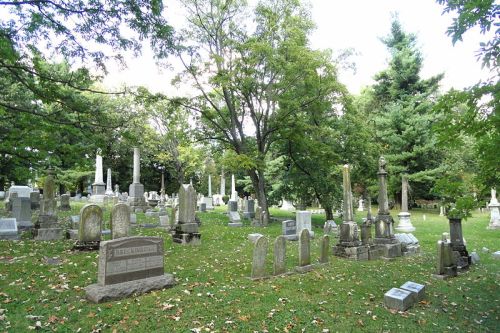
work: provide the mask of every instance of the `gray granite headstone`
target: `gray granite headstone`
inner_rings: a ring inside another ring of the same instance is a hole
[[[414,297],[410,291],[405,290],[398,288],[393,288],[386,293],[385,292],[384,299],[384,303],[386,307],[400,311],[405,311],[412,306],[414,301]]]
[[[329,262],[329,258],[330,244],[329,246],[330,240],[330,236],[328,235],[323,235],[322,239],[321,240],[321,245],[320,262],[323,263],[327,263]]]
[[[137,217],[135,213],[131,213],[130,216],[130,223],[132,224],[136,224],[137,222]]]
[[[0,218],[0,239],[13,240],[18,239],[18,229],[17,225],[16,220],[15,218]]]
[[[296,221],[292,220],[287,220],[282,222],[282,235],[288,240],[296,240],[298,239],[297,232],[297,226]]]
[[[116,239],[130,236],[129,235],[130,221],[130,209],[128,205],[124,203],[119,203],[114,205],[111,213],[111,229],[112,239]]]
[[[12,204],[12,215],[17,221],[18,228],[20,229],[33,227],[31,219],[31,201],[29,197],[18,197],[11,200]]]
[[[408,281],[401,286],[400,289],[403,289],[413,293],[416,302],[423,300],[425,297],[425,285],[419,284],[414,282]]]
[[[62,194],[60,197],[60,205],[59,210],[64,211],[69,211],[71,210],[70,201],[70,195],[68,194]]]
[[[308,229],[302,229],[299,235],[299,248],[298,246],[299,254],[299,265],[295,268],[299,272],[305,272],[309,271],[312,267],[311,263],[310,246],[310,235]]]
[[[103,217],[103,213],[101,207],[97,205],[93,204],[86,204],[80,211],[80,223],[78,235],[79,241],[84,242],[93,242],[101,240],[101,233]]]
[[[276,275],[284,274],[286,271],[286,238],[283,236],[279,236],[275,239],[274,246],[274,255],[273,270],[273,274]]]
[[[253,279],[260,279],[266,277],[265,270],[265,265],[267,253],[268,243],[267,237],[261,236],[255,242],[253,254],[251,277]]]

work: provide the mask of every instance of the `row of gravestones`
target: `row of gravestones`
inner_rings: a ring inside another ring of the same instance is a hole
[[[268,246],[268,241],[266,237],[259,234],[255,234],[251,276],[252,279],[260,279],[268,277],[266,273],[266,261]],[[311,250],[310,241],[311,237],[309,232],[306,228],[300,232],[298,242],[299,240],[299,261],[298,266],[295,267],[295,271],[302,273],[311,270],[314,266],[311,262]],[[283,236],[278,236],[275,240],[274,247],[273,276],[287,274],[286,261],[286,238]],[[328,253],[329,251],[330,235],[324,235],[321,240],[319,263],[327,263],[329,260]]]

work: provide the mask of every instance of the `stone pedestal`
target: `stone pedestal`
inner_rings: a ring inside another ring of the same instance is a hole
[[[489,204],[490,212],[490,222],[488,226],[488,229],[500,229],[500,203],[496,202]]]
[[[178,222],[175,227],[173,235],[173,242],[184,245],[197,245],[201,244],[201,235],[198,231],[198,223],[196,223],[196,216],[195,216],[197,200],[197,195],[192,185],[188,184],[188,185],[185,184],[180,186],[179,193]]]
[[[450,236],[453,259],[458,269],[463,270],[468,269],[471,262],[471,258],[469,255],[463,240],[462,227],[462,223],[461,219],[449,219],[450,227]]]
[[[407,212],[400,212],[398,215],[399,220],[399,224],[395,229],[400,232],[412,232],[416,230],[414,226],[412,224],[410,218],[411,214]]]
[[[144,197],[144,185],[139,183],[132,183],[129,187],[129,195],[127,199],[127,203],[128,203],[131,209],[131,211],[136,211],[136,209],[140,209],[145,212],[149,207]]]
[[[401,245],[394,235],[393,228],[393,221],[392,216],[388,215],[379,215],[375,219],[375,226],[376,232],[375,234],[374,245],[378,247],[381,252],[382,256],[388,259],[398,257],[402,255],[401,249]]]
[[[106,186],[104,182],[100,183],[93,183],[92,186],[92,194],[89,201],[95,203],[104,203],[105,191],[105,186]]]

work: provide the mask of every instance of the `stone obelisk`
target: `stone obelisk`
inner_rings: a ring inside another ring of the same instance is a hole
[[[399,219],[399,224],[396,228],[397,231],[404,232],[411,232],[415,231],[415,227],[412,224],[410,218],[410,214],[408,211],[408,179],[406,175],[402,175],[402,191],[401,210],[398,215]]]
[[[106,190],[105,195],[109,196],[113,196],[112,182],[111,179],[111,170],[109,167],[107,170],[107,177]]]
[[[221,173],[220,180],[221,178],[220,189],[220,193],[221,197],[225,196],[225,175],[223,171]]]
[[[92,185],[92,193],[90,201],[96,203],[104,203],[105,189],[106,184],[103,181],[103,166],[101,153],[101,149],[98,149],[96,153],[96,160],[95,179]]]
[[[212,192],[211,181],[211,176],[209,173],[208,178],[208,197],[204,197],[202,202],[206,204],[206,209],[208,210],[212,210],[214,209],[213,202]]]
[[[140,152],[139,148],[133,148],[134,153],[133,158],[133,181],[131,185],[130,183],[129,190],[129,195],[127,201],[131,208],[131,211],[135,211],[136,209],[140,209],[144,210],[148,207],[144,197],[144,185],[140,183]]]
[[[238,198],[238,194],[235,188],[235,178],[234,174],[232,174],[231,179],[231,200],[233,201],[237,201]]]
[[[381,251],[381,255],[387,258],[393,258],[401,255],[401,245],[394,235],[394,221],[389,211],[387,189],[387,179],[386,162],[383,156],[379,158],[379,169],[378,173],[379,183],[379,191],[378,202],[379,206],[378,213],[375,219],[375,235],[374,244],[376,244]]]

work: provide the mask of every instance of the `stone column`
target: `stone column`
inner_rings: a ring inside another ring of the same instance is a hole
[[[231,179],[231,200],[236,201],[237,199],[237,193],[235,187],[235,179],[234,174],[232,174]]]
[[[415,227],[412,224],[410,218],[410,214],[408,211],[408,180],[406,175],[402,175],[402,192],[401,211],[398,215],[399,219],[399,224],[396,230],[403,232],[411,232],[415,231]]]
[[[208,197],[212,197],[212,193],[211,180],[211,176],[209,173],[208,178]]]
[[[379,167],[378,176],[379,180],[378,211],[378,215],[388,215],[389,213],[388,199],[387,190],[387,171],[385,170],[386,162],[382,156],[379,161]]]
[[[343,222],[340,226],[340,230],[339,245],[343,247],[356,247],[362,244],[359,240],[358,229],[357,224],[353,220],[353,210],[352,203],[351,186],[349,170],[350,169],[347,163],[343,168]],[[345,249],[340,251],[340,248],[338,252],[334,250],[334,254],[344,256]]]
[[[101,202],[101,204],[104,200],[105,188],[105,184],[103,181],[103,166],[102,162],[101,149],[98,149],[96,153],[96,161],[95,180],[93,184],[92,185],[92,195],[90,200],[93,202]]]
[[[140,152],[139,148],[134,147],[133,150],[134,153],[133,158],[133,183],[140,183]]]
[[[349,170],[349,166],[347,163],[343,168],[343,185],[344,189],[343,202],[343,221],[352,221],[353,219],[352,199],[351,190],[351,186]]]
[[[220,190],[220,194],[222,197],[225,196],[225,175],[223,171],[222,171],[221,175],[220,178],[221,176]]]
[[[100,184],[103,183],[103,171],[102,156],[100,155],[101,151],[99,148],[96,155],[96,164],[95,175],[95,179],[94,183],[96,184]]]
[[[107,170],[107,177],[106,190],[105,194],[109,196],[112,196],[113,194],[112,186],[111,175],[111,170],[109,167]]]
[[[490,210],[490,222],[488,226],[488,229],[500,229],[500,204],[497,199],[496,196],[496,191],[493,187],[491,190],[491,198],[489,203],[488,206]]]

